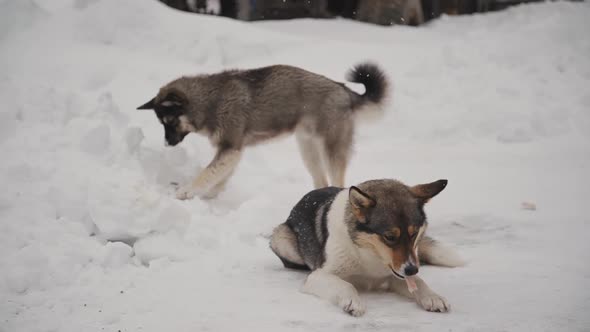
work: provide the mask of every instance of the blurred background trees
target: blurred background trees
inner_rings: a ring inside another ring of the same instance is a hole
[[[318,18],[326,18],[339,16],[382,25],[404,24],[409,25],[418,25],[444,14],[455,15],[489,11],[502,9],[510,5],[525,2],[531,2],[539,0],[159,0],[169,6],[184,11],[217,15],[248,21],[270,19],[286,19],[307,17]]]

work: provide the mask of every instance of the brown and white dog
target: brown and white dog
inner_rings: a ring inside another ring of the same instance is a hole
[[[427,227],[426,216],[423,209],[426,202],[443,190],[447,184],[447,180],[439,180],[435,182],[409,187],[395,180],[371,180],[349,188],[328,187],[312,191],[303,197],[292,210],[286,222],[275,228],[269,246],[281,260],[285,267],[312,271],[307,278],[302,291],[331,301],[353,316],[363,315],[366,309],[359,297],[356,287],[367,289],[387,289],[415,299],[420,306],[429,311],[446,312],[451,308],[446,299],[433,292],[418,275],[420,261],[436,265],[452,267],[463,265],[463,261],[453,251],[424,235]],[[410,293],[405,282],[406,278],[414,280],[417,288]]]

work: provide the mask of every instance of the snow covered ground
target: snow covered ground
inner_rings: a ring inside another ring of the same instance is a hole
[[[294,331],[335,330],[442,331],[588,331],[590,327],[590,269],[586,262],[590,248],[590,218],[585,210],[590,191],[590,4],[561,2],[521,6],[492,14],[442,18],[423,27],[381,27],[339,19],[246,23],[173,11],[152,0],[0,0],[0,288],[0,331]],[[274,226],[284,221],[294,203],[311,188],[311,179],[305,171],[292,137],[248,150],[227,190],[213,201],[176,201],[170,182],[185,182],[209,161],[213,152],[205,138],[189,137],[177,148],[164,148],[162,127],[151,112],[134,110],[156,93],[160,85],[180,75],[282,63],[300,66],[341,81],[347,68],[368,58],[382,65],[394,83],[394,101],[384,120],[358,128],[356,151],[346,178],[349,185],[373,178],[393,177],[411,184],[447,178],[450,186],[428,206],[432,236],[455,246],[470,264],[460,269],[424,267],[419,274],[454,305],[451,314],[426,313],[411,301],[389,294],[362,293],[369,312],[362,318],[350,317],[328,303],[298,292],[306,274],[285,270],[267,247],[267,238]],[[537,211],[522,210],[522,202],[536,203]]]

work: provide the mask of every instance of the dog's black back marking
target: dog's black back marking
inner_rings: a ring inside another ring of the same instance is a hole
[[[332,203],[337,194],[344,189],[335,187],[327,187],[312,191],[303,197],[295,206],[292,210],[286,222],[289,228],[293,231],[296,236],[301,257],[309,268],[313,270],[320,267],[325,262],[325,246],[328,235],[327,222],[327,217]],[[316,225],[319,221],[320,225]]]

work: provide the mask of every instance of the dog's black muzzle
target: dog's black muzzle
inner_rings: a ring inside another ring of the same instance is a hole
[[[175,131],[170,131],[166,130],[165,135],[165,137],[166,145],[171,146],[175,146],[181,142],[182,142],[184,138],[187,134],[178,133]]]

